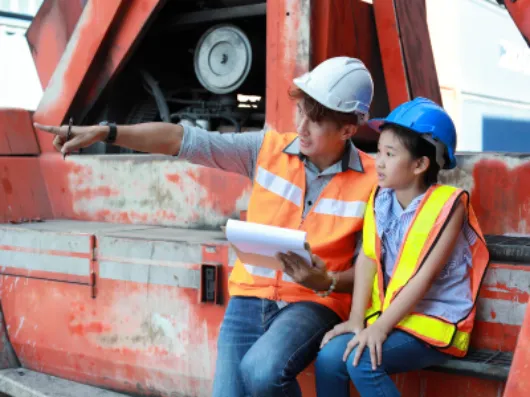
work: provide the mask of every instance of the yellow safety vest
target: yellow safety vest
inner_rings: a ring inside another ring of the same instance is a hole
[[[391,277],[385,292],[384,287],[384,272],[381,262],[381,242],[377,233],[375,219],[374,202],[378,187],[372,192],[367,208],[363,233],[363,249],[366,255],[377,262],[377,273],[374,280],[370,307],[366,310],[366,321],[369,326],[385,311],[409,280],[415,276],[431,251],[457,205],[462,201],[465,205],[468,221],[478,237],[471,248],[472,256],[472,265],[470,273],[473,307],[470,313],[458,323],[452,323],[442,318],[430,316],[422,313],[410,313],[396,327],[422,340],[445,353],[461,357],[467,353],[476,310],[476,301],[481,283],[489,262],[489,254],[480,228],[469,201],[469,194],[457,188],[445,185],[434,185],[426,193],[405,236]]]

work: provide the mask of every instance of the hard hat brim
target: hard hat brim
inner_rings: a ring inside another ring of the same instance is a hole
[[[315,90],[311,89],[305,82],[304,75],[293,79],[293,83],[301,90],[306,94],[323,106],[327,108],[341,113],[348,114],[367,114],[364,112],[359,110],[354,106],[350,109],[346,109],[330,104],[328,100]]]
[[[368,121],[367,124],[371,128],[380,134],[382,129],[385,124],[398,126],[403,128],[411,130],[411,128],[400,124],[393,121],[389,121],[383,118],[376,118]],[[445,164],[444,169],[451,169],[455,168],[457,164],[456,162],[456,158],[454,154],[451,150],[447,150],[447,155],[449,158],[449,162]],[[413,131],[421,135],[427,132],[412,130]]]

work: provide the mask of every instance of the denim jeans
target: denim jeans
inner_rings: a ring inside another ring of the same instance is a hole
[[[324,334],[340,321],[339,317],[327,307],[311,302],[293,302],[280,310],[274,301],[249,297],[232,297],[228,305],[219,335],[216,368],[213,389],[213,397],[282,396],[299,397],[301,393],[296,377],[314,360],[318,352],[320,343]]]
[[[389,375],[421,369],[430,366],[440,364],[447,360],[449,356],[434,349],[417,339],[402,331],[394,330],[383,344],[382,365],[373,371],[369,351],[366,347],[362,354],[357,367],[353,367],[353,359],[355,355],[356,347],[350,354],[345,363],[342,359],[347,343],[352,339],[353,334],[346,334],[338,336],[329,341],[318,354],[315,366],[318,397],[349,397],[350,379],[361,397],[395,397],[401,395]]]

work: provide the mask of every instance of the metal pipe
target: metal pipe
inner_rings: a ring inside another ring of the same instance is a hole
[[[169,107],[162,91],[159,86],[157,82],[147,71],[143,69],[140,71],[145,82],[149,87],[153,96],[154,97],[158,107],[161,119],[165,122],[171,122],[170,112],[169,111]]]

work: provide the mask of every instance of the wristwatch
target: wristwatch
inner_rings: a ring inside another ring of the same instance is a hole
[[[116,123],[107,121],[103,121],[99,123],[99,125],[104,126],[108,126],[109,128],[109,132],[105,140],[106,143],[112,144],[116,141],[117,135],[117,127]]]

